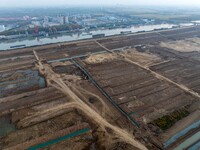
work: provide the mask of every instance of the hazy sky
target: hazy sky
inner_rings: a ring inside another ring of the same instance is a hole
[[[160,5],[171,6],[175,5],[182,6],[199,6],[200,8],[200,0],[0,0],[0,7],[5,7],[26,6],[55,6],[80,5],[115,5],[119,4],[128,5]]]

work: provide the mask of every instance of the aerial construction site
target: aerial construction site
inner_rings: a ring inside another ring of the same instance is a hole
[[[111,150],[142,150],[183,149],[194,150],[200,148],[200,30],[199,26],[188,27],[157,31],[106,37],[103,38],[53,44],[16,49],[0,52],[0,149],[7,150],[21,150],[25,149],[32,150],[40,149],[57,150],[102,150],[106,149]]]

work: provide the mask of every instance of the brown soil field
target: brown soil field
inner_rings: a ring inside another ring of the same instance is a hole
[[[0,149],[13,149],[17,147],[21,150],[47,141],[81,129],[87,127],[90,131],[86,133],[64,141],[48,146],[44,149],[109,149],[125,149],[129,150],[136,149],[145,149],[158,150],[163,148],[163,143],[178,132],[184,129],[194,122],[199,120],[200,76],[200,54],[199,50],[200,38],[200,26],[189,27],[164,31],[155,31],[147,33],[141,33],[107,37],[99,39],[93,39],[74,42],[67,42],[9,50],[0,52]],[[190,136],[191,132],[178,139],[176,144],[180,143],[184,138]]]
[[[191,38],[187,39],[178,41],[168,42],[167,43],[161,42],[160,46],[163,47],[170,48],[168,49],[173,49],[177,51],[184,52],[189,52],[200,51],[199,47],[200,45],[200,38]]]

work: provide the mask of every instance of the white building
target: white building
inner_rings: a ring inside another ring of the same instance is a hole
[[[66,24],[65,23],[65,16],[59,16],[58,18],[58,22],[62,25]]]
[[[4,25],[0,25],[0,32],[7,30],[6,29]]]
[[[32,21],[32,24],[35,26],[41,26],[41,23],[38,21]]]
[[[68,24],[69,22],[69,17],[67,15],[65,18],[65,24]]]
[[[48,23],[49,21],[49,19],[46,15],[44,18],[44,23]]]

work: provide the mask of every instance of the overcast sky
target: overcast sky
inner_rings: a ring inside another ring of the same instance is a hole
[[[0,7],[9,7],[28,6],[56,6],[81,5],[115,5],[119,4],[128,5],[157,5],[162,6],[160,5],[169,6],[177,5],[180,6],[196,6],[200,7],[200,0],[0,0]]]

